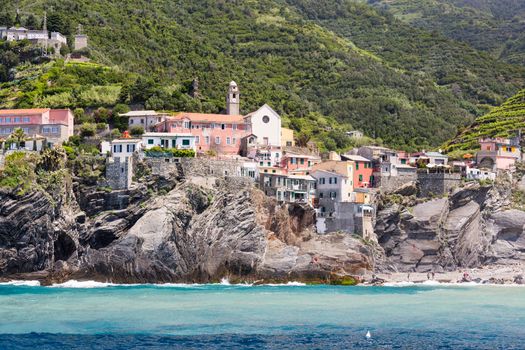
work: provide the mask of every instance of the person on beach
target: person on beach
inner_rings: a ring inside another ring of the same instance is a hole
[[[428,272],[427,275],[427,280],[430,280],[430,272]]]

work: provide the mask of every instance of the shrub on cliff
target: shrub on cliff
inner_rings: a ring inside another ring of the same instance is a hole
[[[23,195],[29,191],[36,179],[35,171],[34,173],[37,155],[18,151],[6,156],[4,168],[0,170],[0,187],[14,192],[19,195]]]
[[[138,136],[142,136],[144,133],[145,132],[143,127],[141,126],[134,126],[130,128],[130,133],[131,135],[136,137]]]
[[[95,135],[96,133],[97,128],[95,124],[87,123],[85,123],[81,126],[80,131],[80,135],[83,137],[90,137]]]
[[[164,149],[159,146],[155,146],[145,151],[145,155],[152,157],[167,157],[165,156],[180,158],[195,157],[195,151],[193,150],[179,149]]]

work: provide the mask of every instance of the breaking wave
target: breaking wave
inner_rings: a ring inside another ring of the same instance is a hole
[[[21,286],[28,286],[33,287],[40,286],[40,282],[35,280],[27,280],[29,281],[21,280],[12,280],[14,281],[4,282],[0,282],[0,285],[4,285]]]

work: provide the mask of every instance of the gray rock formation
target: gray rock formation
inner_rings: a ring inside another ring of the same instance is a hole
[[[91,279],[121,283],[152,282],[204,282],[217,281],[225,277],[233,281],[328,281],[334,276],[358,275],[371,270],[373,265],[372,249],[359,240],[348,235],[317,236],[312,230],[315,217],[312,209],[297,205],[281,205],[246,183],[231,178],[226,181],[220,179],[214,188],[204,187],[185,181],[179,183],[165,195],[149,196],[146,188],[131,190],[125,203],[114,200],[115,195],[95,194],[77,185],[77,197],[90,192],[88,197],[95,200],[93,208],[85,198],[77,201],[71,192],[62,193],[60,198],[70,198],[56,203],[48,196],[38,192],[22,197],[9,194],[0,194],[0,276],[43,271],[47,283],[58,282],[68,279]]]
[[[376,231],[379,243],[385,251],[386,258],[379,267],[381,270],[400,271],[415,271],[419,272],[451,270],[466,267],[477,267],[487,264],[508,264],[525,262],[525,235],[523,235],[525,224],[525,212],[511,208],[513,204],[511,190],[513,186],[510,177],[501,177],[494,186],[482,186],[476,183],[471,183],[457,190],[449,197],[425,201],[421,203],[407,199],[390,202],[384,200],[378,213]]]

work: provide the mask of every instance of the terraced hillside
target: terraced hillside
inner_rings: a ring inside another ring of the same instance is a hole
[[[478,49],[489,52],[496,58],[500,58],[508,62],[525,65],[525,1],[519,0],[389,0],[371,0],[370,3],[393,14],[398,18],[412,25],[429,30],[437,31],[452,39],[465,42]]]
[[[41,15],[45,9],[55,28],[65,33],[74,33],[75,24],[81,23],[90,38],[92,60],[134,74],[134,79],[121,84],[118,103],[140,105],[155,109],[219,112],[224,108],[224,88],[233,79],[241,86],[243,112],[250,112],[266,102],[283,115],[289,126],[302,133],[312,134],[322,129],[328,148],[343,148],[349,145],[342,129],[356,128],[375,138],[380,138],[390,146],[411,149],[439,145],[486,110],[487,105],[497,105],[516,92],[523,84],[525,72],[522,68],[499,62],[464,45],[460,45],[443,37],[435,38],[425,31],[412,29],[366,5],[354,6],[352,1],[327,1],[323,9],[335,14],[334,21],[318,21],[301,7],[302,3],[282,0],[217,1],[207,0],[152,1],[140,0],[113,1],[105,0],[5,0],[1,12],[13,16],[16,6],[23,12]],[[26,95],[4,94],[14,106],[31,103],[38,105],[46,101],[70,103],[64,96],[78,94],[67,86],[63,89],[47,89],[44,99],[36,99]],[[190,97],[191,81],[198,76],[200,84],[199,98]],[[345,35],[350,23],[355,23],[359,35]],[[342,31],[336,31],[332,23],[346,23]],[[330,120],[337,120],[342,127],[336,129]]]
[[[482,137],[500,137],[515,136],[519,130],[525,130],[525,90],[521,90],[520,92],[508,100],[502,105],[493,109],[492,111],[485,115],[476,119],[472,125],[464,130],[456,137],[445,145],[445,150],[448,151],[478,149],[478,139]]]

